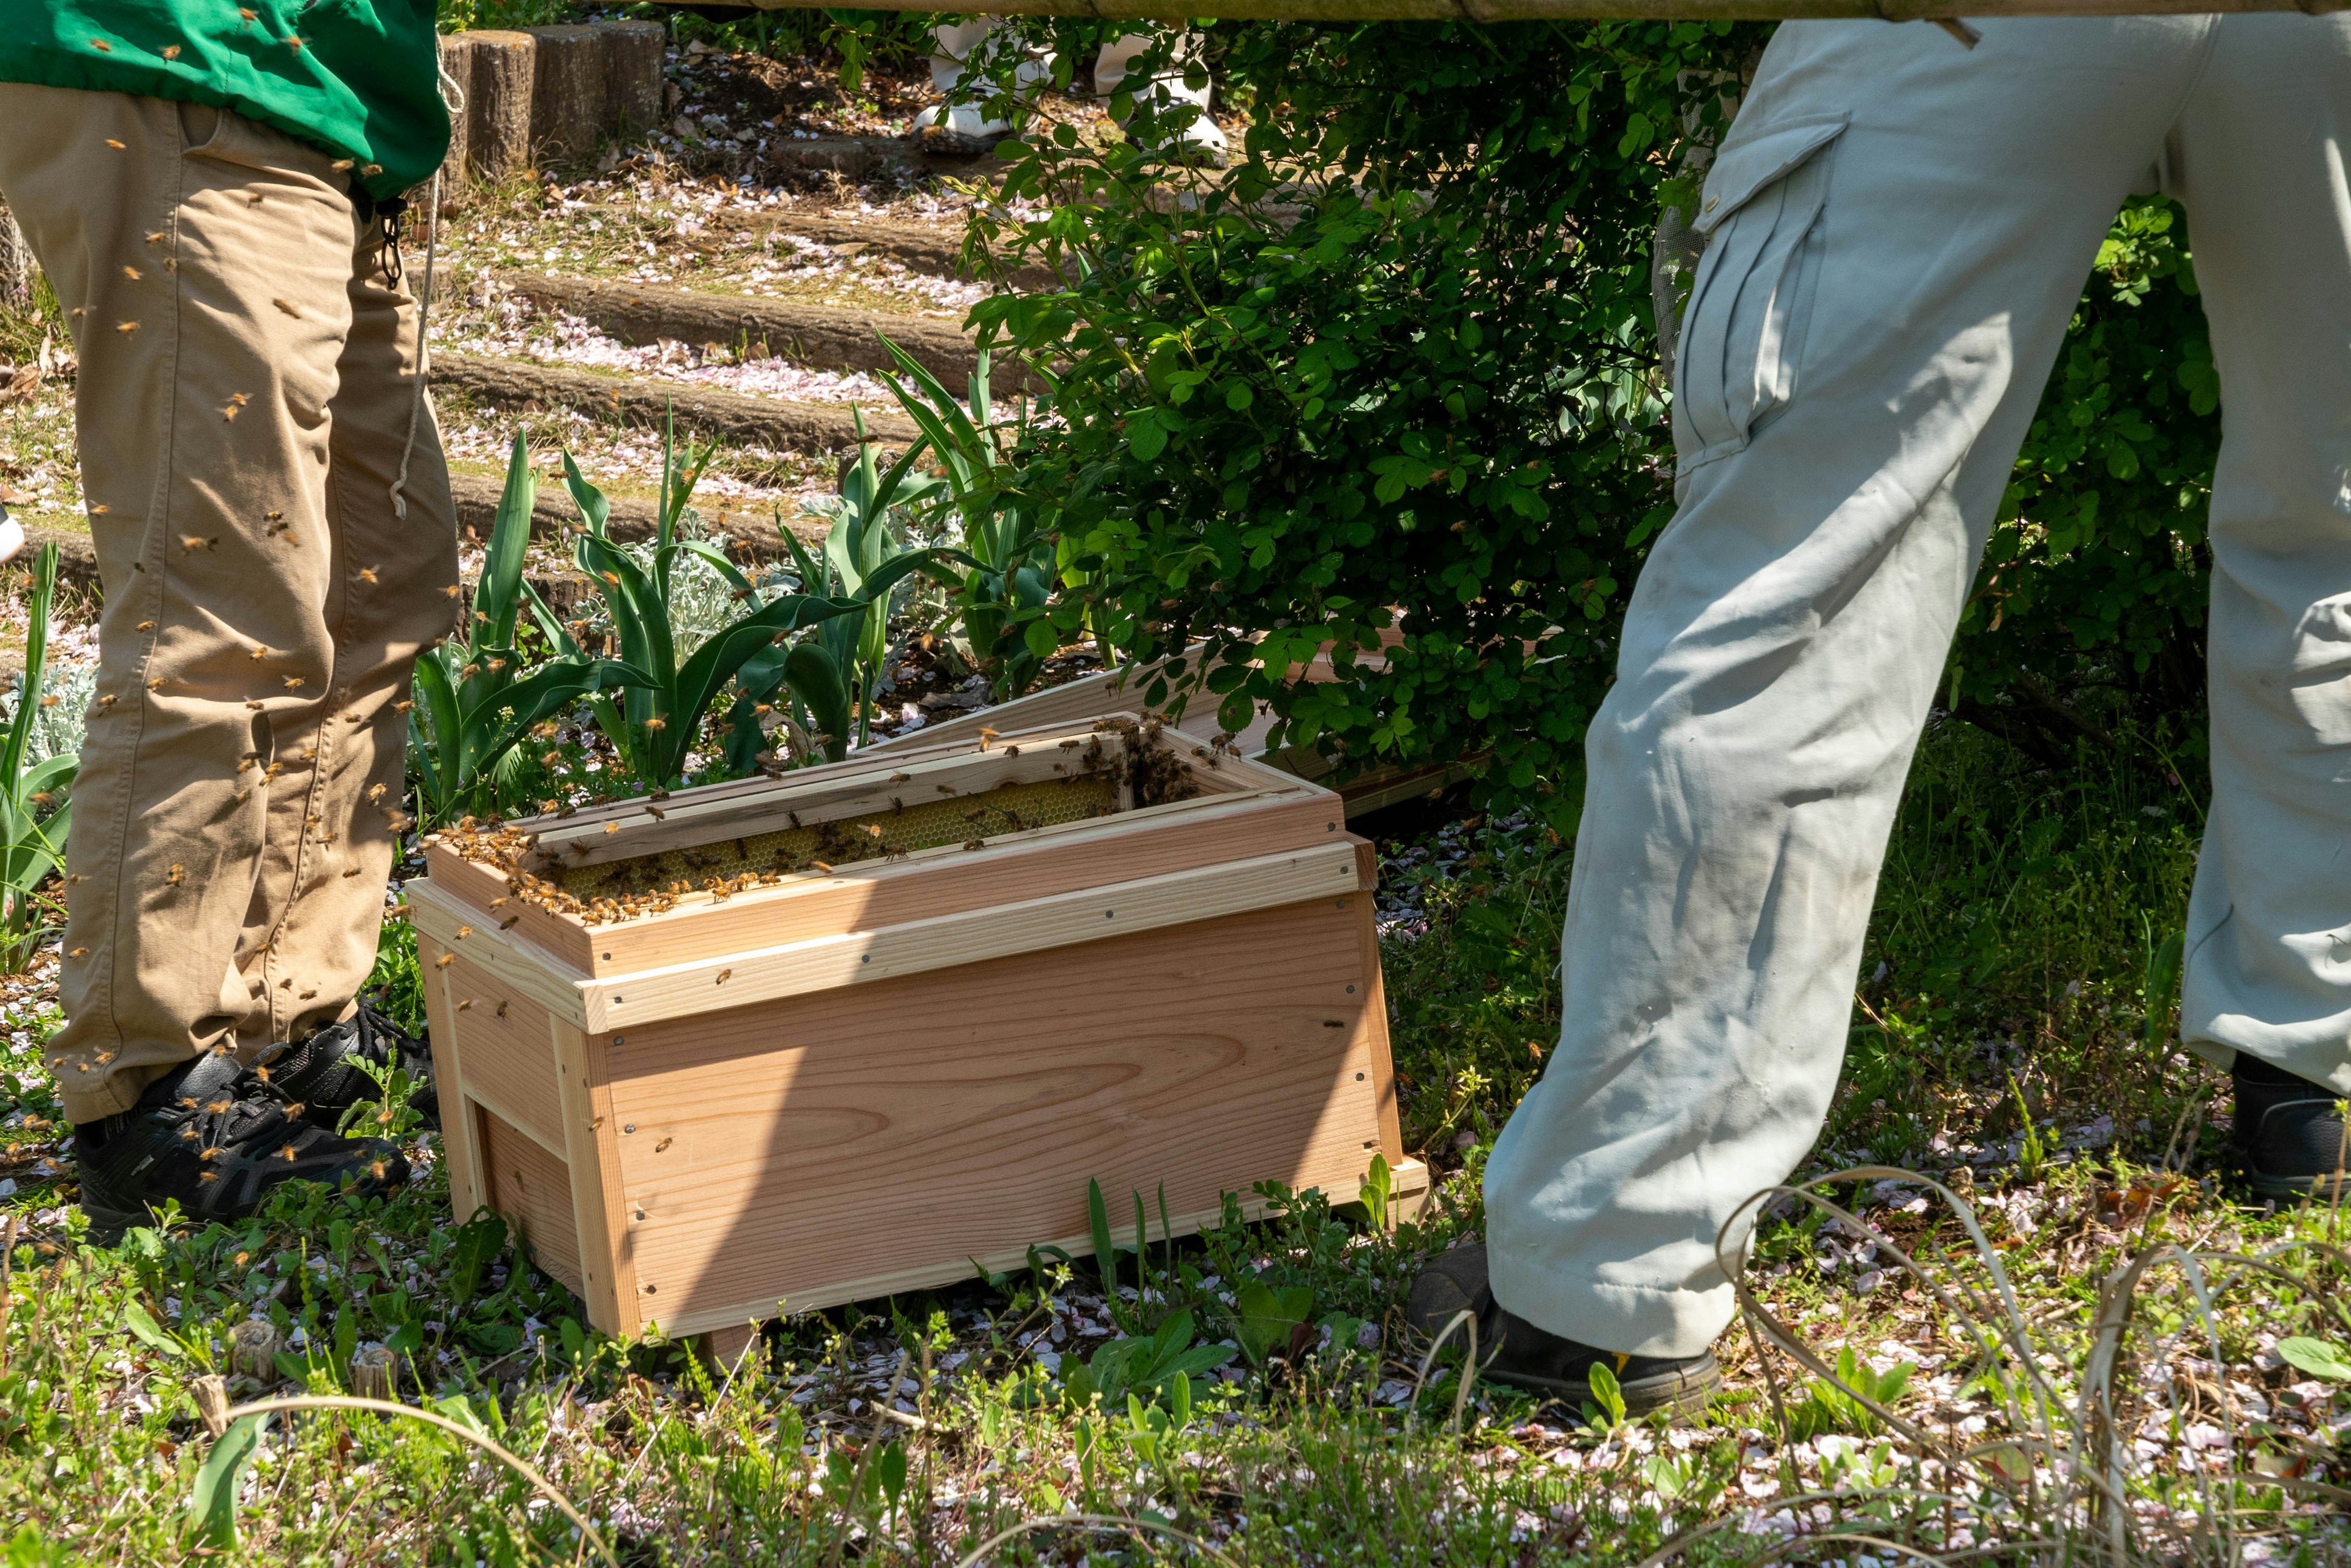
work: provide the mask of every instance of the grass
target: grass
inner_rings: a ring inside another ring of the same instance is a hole
[[[181,1562],[205,1542],[247,1563],[555,1563],[595,1552],[522,1476],[446,1430],[361,1411],[305,1410],[270,1427],[224,1515],[193,1517],[186,1507],[212,1443],[194,1402],[200,1377],[230,1370],[232,1326],[266,1317],[283,1347],[268,1368],[230,1375],[228,1397],[345,1393],[354,1354],[387,1346],[402,1398],[488,1437],[545,1473],[622,1563],[1101,1563],[1642,1564],[1675,1541],[1682,1561],[2050,1558],[2095,1548],[2123,1562],[2334,1561],[2344,1550],[2332,1506],[2339,1383],[2287,1339],[2350,1345],[2340,1213],[2240,1204],[2212,1164],[2214,1131],[2172,1135],[2214,1085],[2147,1023],[2146,955],[2179,919],[2199,810],[2156,739],[2053,776],[2022,773],[1997,743],[1954,726],[1930,733],[1899,822],[1874,924],[1848,1071],[1808,1178],[1862,1157],[1942,1175],[1964,1207],[1914,1181],[1848,1176],[1771,1204],[1749,1274],[1754,1326],[1722,1342],[1729,1389],[1700,1425],[1677,1433],[1614,1418],[1600,1396],[1571,1410],[1470,1379],[1452,1349],[1427,1362],[1395,1314],[1418,1258],[1479,1224],[1476,1177],[1493,1134],[1539,1068],[1560,1009],[1551,975],[1571,850],[1533,827],[1480,821],[1391,848],[1382,903],[1405,1134],[1447,1177],[1435,1210],[1389,1233],[1310,1194],[1173,1246],[1103,1205],[1115,1290],[1089,1260],[789,1321],[725,1367],[668,1340],[606,1341],[493,1221],[452,1227],[430,1138],[418,1141],[419,1184],[378,1206],[300,1188],[239,1227],[162,1225],[109,1254],[78,1247],[43,1120],[56,1113],[33,1057],[47,1003],[37,984],[12,1000],[13,1051],[0,1061],[15,1224],[0,1333],[0,1517],[22,1521],[16,1563]],[[395,928],[379,964],[387,1005],[413,1019],[413,950]],[[2097,1322],[2130,1322],[2101,1360]],[[2102,1531],[2128,1521],[2118,1559]]]

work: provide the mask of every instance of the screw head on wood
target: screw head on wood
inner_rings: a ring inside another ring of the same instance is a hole
[[[635,1124],[630,1124],[623,1126],[622,1131],[624,1134],[633,1134],[637,1130]]]

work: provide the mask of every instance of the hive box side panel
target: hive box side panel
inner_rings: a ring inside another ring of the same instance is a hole
[[[451,1035],[459,1041],[462,1067],[458,1081],[465,1095],[526,1134],[559,1159],[566,1155],[557,1068],[548,1012],[484,969],[460,956],[442,969]],[[437,1037],[443,1030],[438,1019],[433,1021]]]
[[[444,1109],[444,1157],[448,1163],[452,1208],[461,1222],[490,1202],[484,1169],[478,1128],[463,1097],[464,1066],[449,996],[440,946],[421,930],[417,936],[417,950],[426,1009],[429,1041],[435,1083],[440,1086]]]
[[[574,1213],[570,1172],[564,1162],[494,1113],[475,1105],[466,1109],[476,1120],[484,1157],[489,1206],[522,1234],[537,1264],[576,1292],[581,1291],[580,1243]]]
[[[1160,1185],[1180,1229],[1214,1219],[1220,1196],[1270,1178],[1351,1198],[1383,1138],[1373,1049],[1385,1040],[1363,1017],[1374,994],[1361,933],[1363,894],[1351,894],[911,977],[887,988],[854,988],[623,1031],[608,1053],[628,1238],[643,1314],[684,1333],[799,1309],[969,1275],[969,1259],[1018,1258],[1028,1244],[1085,1237],[1087,1180],[1099,1178],[1115,1216],[1132,1213],[1131,1190],[1144,1193],[1156,1228]]]

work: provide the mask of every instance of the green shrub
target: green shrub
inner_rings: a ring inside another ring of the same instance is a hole
[[[1196,178],[1196,201],[1155,200],[1149,148],[1167,133],[1150,103],[1132,104],[1131,141],[1088,140],[1060,125],[1008,149],[1007,203],[975,216],[974,248],[998,262],[1047,261],[1079,280],[1061,292],[991,298],[974,311],[985,337],[1059,374],[1053,420],[1031,422],[1008,486],[1055,534],[1063,597],[1037,614],[1063,640],[1090,614],[1111,649],[1144,659],[1206,639],[1206,655],[1153,695],[1211,702],[1229,727],[1268,701],[1288,733],[1353,767],[1485,757],[1489,791],[1571,814],[1583,727],[1611,677],[1618,620],[1649,539],[1671,516],[1669,420],[1654,344],[1649,259],[1660,214],[1695,200],[1683,140],[1720,136],[1720,85],[1748,68],[1769,29],[1756,25],[1646,23],[1224,26],[1214,36],[1227,101],[1247,103],[1252,122],[1232,169]],[[1965,714],[2054,758],[2073,735],[2098,731],[2083,694],[2114,692],[2151,716],[2194,704],[2214,384],[2176,218],[2164,203],[2137,203],[2124,214],[2066,341],[1965,625],[1954,685]],[[1017,30],[1060,44],[1063,68],[1113,26],[1029,21]],[[1339,679],[1292,683],[1299,664],[1332,643]],[[1363,664],[1395,607],[1407,612],[1384,668]],[[1023,221],[1009,201],[1062,204]],[[1013,28],[1004,29],[998,80],[1008,81]]]

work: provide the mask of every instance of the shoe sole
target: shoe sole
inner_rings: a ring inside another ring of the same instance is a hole
[[[1719,1367],[1709,1356],[1701,1365],[1661,1373],[1623,1383],[1620,1387],[1627,1416],[1637,1416],[1666,1409],[1676,1421],[1686,1421],[1702,1415],[1723,1385]],[[1496,1382],[1545,1395],[1573,1406],[1593,1401],[1589,1384],[1489,1372],[1484,1375]]]

